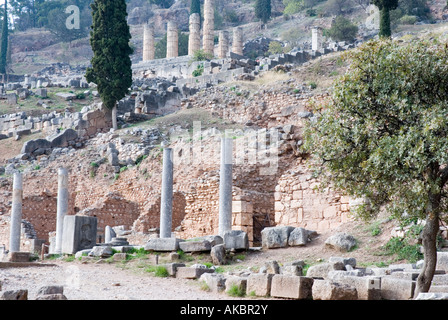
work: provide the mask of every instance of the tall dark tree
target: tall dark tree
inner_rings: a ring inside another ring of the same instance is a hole
[[[191,0],[190,11],[190,15],[194,13],[198,13],[201,17],[201,4],[200,0]]]
[[[0,53],[0,73],[2,74],[6,74],[7,61],[8,43],[8,25],[7,4],[7,0],[5,0],[4,10],[4,14],[2,26],[1,42]]]
[[[390,10],[392,10],[397,9],[398,5],[398,0],[372,0],[372,3],[378,7],[380,11],[380,27],[379,36],[382,37],[390,37],[392,32],[391,31],[390,14]]]
[[[255,7],[255,16],[261,20],[265,25],[271,17],[271,0],[256,0]]]
[[[127,14],[125,0],[95,0],[92,5],[92,23],[90,35],[90,42],[93,52],[93,56],[91,62],[92,66],[87,69],[86,74],[87,81],[95,83],[104,106],[112,112],[113,129],[117,129],[116,115],[117,107],[117,102],[127,94],[132,83],[132,73],[130,56],[133,51],[129,44],[131,36],[128,24],[126,18]]]

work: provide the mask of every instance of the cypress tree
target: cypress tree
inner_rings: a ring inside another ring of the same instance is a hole
[[[0,73],[2,74],[6,74],[7,57],[8,47],[8,27],[7,6],[7,0],[5,0],[4,15],[4,17],[2,25],[1,46],[0,53]]]
[[[201,15],[201,5],[200,0],[191,0],[190,11],[190,15],[194,13],[198,13],[200,17]]]
[[[92,23],[90,35],[90,44],[92,48],[93,54],[91,61],[92,66],[87,69],[86,74],[87,81],[95,83],[104,106],[112,112],[113,129],[117,129],[116,116],[117,102],[127,94],[132,83],[132,73],[130,56],[133,51],[129,44],[131,37],[126,18],[127,14],[125,0],[95,0],[92,4]]]
[[[373,0],[372,3],[378,7],[380,11],[380,27],[379,36],[382,37],[390,37],[392,33],[391,31],[390,20],[390,10],[395,10],[398,6],[398,0]]]
[[[255,14],[257,18],[259,18],[265,25],[271,16],[271,0],[256,0],[255,7]]]

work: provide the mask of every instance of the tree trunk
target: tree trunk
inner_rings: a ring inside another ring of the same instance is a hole
[[[117,122],[117,104],[115,104],[112,110],[112,127],[115,131],[116,130],[118,129]]]
[[[425,226],[422,232],[422,242],[424,253],[424,263],[423,268],[420,274],[417,279],[416,290],[414,297],[417,297],[420,292],[424,293],[429,291],[434,274],[436,269],[437,259],[437,249],[436,245],[437,235],[439,231],[439,217],[437,209],[433,212],[432,212],[427,215],[426,222]]]

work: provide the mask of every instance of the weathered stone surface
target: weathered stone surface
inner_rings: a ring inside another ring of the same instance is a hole
[[[36,300],[68,300],[66,296],[63,294],[47,294],[45,295],[38,296],[37,295]]]
[[[419,293],[415,300],[448,300],[448,293]]]
[[[31,257],[31,253],[29,252],[10,252],[9,262],[29,262]]]
[[[205,240],[200,240],[202,241],[184,241],[179,243],[179,249],[180,249],[185,252],[201,252],[210,251],[211,249],[211,245],[209,241]]]
[[[265,297],[270,295],[272,279],[274,275],[272,274],[250,274],[247,280],[247,292],[248,294],[252,294],[252,293],[257,296],[261,296]]]
[[[64,287],[62,286],[50,285],[52,286],[46,286],[42,287],[38,290],[37,295],[41,295],[58,294],[63,294],[64,292]]]
[[[303,246],[307,244],[308,240],[308,230],[307,230],[303,228],[297,227],[289,234],[288,243],[289,246]]]
[[[437,262],[436,269],[439,270],[443,270],[446,272],[448,272],[448,252],[437,252]]]
[[[356,288],[359,300],[381,300],[381,278],[372,276],[363,277],[359,276],[350,276],[346,275],[342,272],[335,271],[329,273],[329,279],[334,282],[348,285]]]
[[[78,135],[76,131],[72,129],[66,129],[55,135],[48,137],[47,140],[51,143],[51,147],[54,148],[61,147],[61,148],[69,146],[69,142],[72,141],[76,140],[78,137]]]
[[[103,258],[107,258],[113,255],[113,252],[111,247],[109,246],[94,246],[88,255],[91,256]]]
[[[312,290],[313,300],[357,300],[358,296],[356,288],[348,285],[334,282],[327,280],[321,280],[315,279],[313,285]]]
[[[177,251],[179,248],[179,243],[184,241],[185,240],[174,238],[153,238],[155,239],[150,239],[146,244],[144,248],[145,250],[150,251]]]
[[[26,153],[30,154],[37,150],[38,149],[46,149],[51,148],[51,142],[45,139],[33,139],[35,140],[30,140],[24,143],[23,145],[20,153]]]
[[[274,275],[272,279],[271,296],[275,297],[297,299],[312,299],[312,293],[313,279],[309,277],[303,277],[288,275]]]
[[[389,300],[406,300],[413,299],[416,282],[415,281],[409,280],[400,279],[386,276],[381,279],[381,295],[382,299]]]
[[[206,268],[186,267],[181,267],[177,269],[176,277],[178,278],[189,279],[196,279],[200,278],[201,275],[205,273],[212,273],[215,271],[214,270]]]
[[[230,290],[232,287],[236,286],[238,289],[238,291],[244,294],[246,294],[247,284],[247,277],[245,277],[234,275],[228,275],[226,278],[225,286],[225,290],[226,292]]]
[[[344,270],[345,268],[343,263],[341,262],[336,262],[334,263],[323,263],[309,267],[307,271],[307,276],[309,277],[326,279],[328,277],[328,273],[331,271],[336,270]]]
[[[0,295],[0,300],[28,300],[28,290],[10,290],[12,291],[7,291],[3,292],[1,296]]]
[[[169,263],[165,265],[165,266],[167,270],[169,275],[173,277],[175,277],[177,272],[178,268],[185,267],[185,264],[183,263]]]
[[[210,255],[212,259],[213,264],[217,265],[221,265],[225,264],[227,260],[226,258],[226,254],[224,246],[224,244],[220,244],[213,246],[211,250]]]
[[[269,249],[272,248],[280,248],[288,246],[288,241],[290,233],[294,230],[294,227],[288,226],[282,226],[280,227],[272,227],[264,228],[261,233],[262,237],[262,246]]]
[[[249,243],[247,233],[243,231],[239,230],[231,230],[224,232],[223,236],[224,246],[227,249],[243,250],[247,250],[249,247]]]
[[[271,274],[279,274],[280,272],[280,267],[277,261],[273,260],[274,261],[269,261],[264,264],[266,272],[266,273]]]
[[[221,292],[225,290],[226,286],[226,279],[223,275],[214,273],[204,273],[200,276],[199,281],[204,281],[211,292]]]
[[[346,266],[348,265],[355,269],[356,265],[356,259],[354,258],[335,257],[334,257],[330,257],[329,260],[330,263],[341,262],[342,262],[344,266]]]
[[[325,244],[329,247],[343,252],[347,252],[353,249],[356,245],[356,240],[353,236],[346,233],[337,233],[337,234],[330,236],[325,242]]]

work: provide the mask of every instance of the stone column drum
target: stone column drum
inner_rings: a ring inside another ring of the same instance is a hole
[[[143,45],[143,61],[147,61],[154,60],[155,56],[155,48],[154,31],[153,27],[148,24],[144,24]]]
[[[68,186],[68,172],[66,168],[58,168],[58,185],[57,208],[56,233],[55,253],[59,255],[62,251],[63,228],[64,218],[68,211],[68,203],[69,199]]]
[[[203,49],[206,53],[214,55],[214,0],[205,0],[204,5],[204,14],[203,37]]]
[[[22,221],[22,200],[23,196],[22,175],[19,171],[14,173],[13,188],[13,194],[11,215],[10,234],[10,252],[20,252],[21,223]]]
[[[198,13],[194,13],[190,15],[189,22],[189,43],[188,54],[189,56],[193,56],[196,51],[200,50],[201,46],[200,22],[200,16]]]
[[[230,231],[232,228],[232,184],[233,180],[232,175],[232,157],[233,143],[232,139],[228,138],[221,138],[221,155],[220,172],[219,195],[219,235],[223,236],[226,231]]]
[[[227,57],[227,55],[229,48],[229,33],[226,31],[220,31],[219,34],[219,41],[218,54],[219,58],[223,59]]]
[[[318,27],[314,27],[313,29],[312,27],[312,49],[313,51],[317,51],[322,49],[322,40],[323,32],[322,28]]]
[[[233,30],[233,35],[232,52],[239,55],[243,55],[243,29],[240,27],[235,27]]]
[[[172,216],[173,194],[173,157],[172,148],[165,148],[163,154],[163,160],[162,183],[161,203],[160,222],[160,238],[171,238],[172,226]]]
[[[176,23],[169,21],[167,25],[167,49],[166,58],[173,58],[178,57],[178,32]]]

